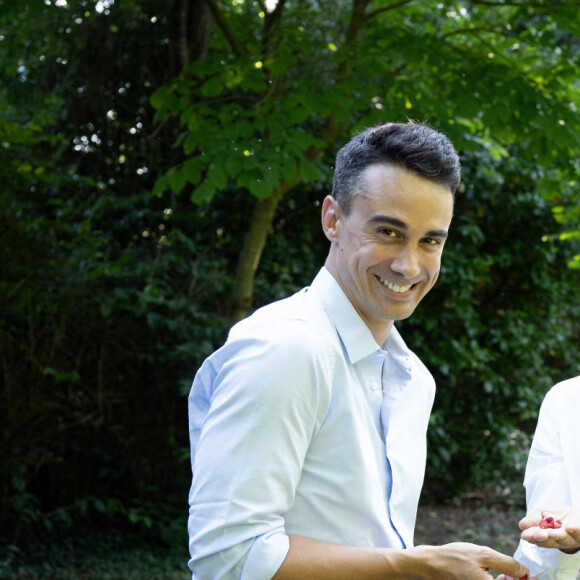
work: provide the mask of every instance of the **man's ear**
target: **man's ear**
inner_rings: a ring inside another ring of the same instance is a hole
[[[338,230],[340,224],[341,212],[340,207],[334,197],[329,195],[324,198],[322,209],[322,227],[325,235],[330,242],[335,242],[337,238]]]

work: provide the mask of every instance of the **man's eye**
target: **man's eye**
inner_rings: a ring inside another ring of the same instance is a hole
[[[425,241],[427,244],[432,245],[439,245],[441,241],[435,238],[426,238]]]
[[[394,237],[396,236],[396,232],[394,230],[390,229],[381,229],[380,232],[382,234],[389,237]]]

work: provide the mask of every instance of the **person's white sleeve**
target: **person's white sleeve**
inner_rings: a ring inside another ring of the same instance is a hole
[[[530,572],[529,577],[536,576],[541,580],[576,580],[580,567],[580,553],[571,555],[565,554],[556,549],[542,548],[521,540],[517,549],[514,555],[515,559],[526,566]]]
[[[563,456],[559,430],[560,420],[560,413],[554,391],[550,391],[546,396],[541,407],[536,429],[528,458],[525,477],[527,513],[552,505],[572,505],[565,462]],[[580,568],[580,554],[568,555],[556,549],[542,548],[521,540],[514,558],[529,568],[531,577],[536,575],[542,580],[575,580]]]
[[[234,339],[221,351],[222,365],[212,379],[213,389],[210,406],[200,431],[193,460],[193,479],[190,494],[190,514],[188,524],[191,558],[189,564],[194,579],[205,580],[230,579],[268,580],[276,573],[286,556],[289,546],[283,514],[291,508],[309,443],[320,427],[317,412],[320,408],[319,393],[322,373],[303,325],[298,324],[298,331],[288,333],[276,343],[256,337]],[[190,395],[190,414],[193,403]]]

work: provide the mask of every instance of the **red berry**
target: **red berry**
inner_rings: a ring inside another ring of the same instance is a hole
[[[519,580],[528,580],[528,576],[527,574],[522,577],[521,576]]]
[[[556,520],[552,517],[550,516],[546,518],[545,518],[540,521],[539,526],[542,529],[556,529],[560,528],[562,524],[561,520]]]

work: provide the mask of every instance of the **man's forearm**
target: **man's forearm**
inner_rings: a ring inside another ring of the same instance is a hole
[[[352,579],[369,580],[389,578],[396,580],[405,580],[421,577],[416,575],[410,575],[404,572],[404,564],[408,557],[403,550],[380,548],[359,547],[339,545],[295,535],[290,535],[290,548],[287,556],[273,580],[345,580]]]
[[[488,548],[466,543],[454,543],[439,547],[431,546],[421,546],[405,550],[396,549],[344,546],[290,534],[290,549],[282,565],[272,580],[456,580],[468,578],[492,578],[487,569],[491,569],[520,578],[526,574],[527,570],[513,559]]]

